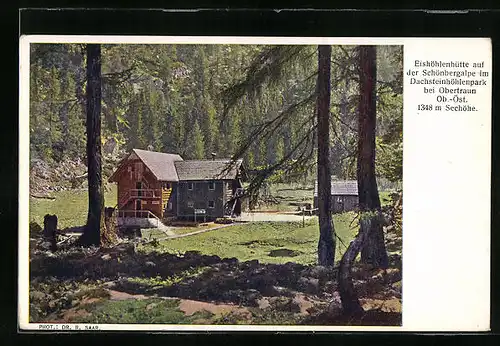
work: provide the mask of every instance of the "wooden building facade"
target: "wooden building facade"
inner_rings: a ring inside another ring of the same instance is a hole
[[[357,181],[331,181],[331,211],[334,213],[340,213],[344,212],[357,210],[359,202]],[[314,208],[318,208],[318,185],[317,180],[315,184],[314,195]]]

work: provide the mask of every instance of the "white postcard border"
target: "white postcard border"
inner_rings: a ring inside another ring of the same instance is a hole
[[[422,195],[418,193],[418,171],[429,167],[411,166],[423,163],[409,156],[420,140],[416,135],[414,126],[419,128],[412,108],[416,101],[412,96],[404,94],[404,142],[403,181],[404,190],[403,283],[403,327],[333,326],[271,326],[251,325],[241,326],[219,325],[192,325],[98,324],[98,330],[171,331],[364,331],[479,331],[489,330],[490,234],[490,206],[491,76],[488,96],[484,97],[485,108],[476,114],[476,118],[460,116],[460,124],[450,126],[459,133],[452,137],[455,141],[463,131],[473,128],[474,139],[470,140],[471,147],[465,158],[471,159],[478,151],[481,159],[474,161],[476,170],[454,171],[454,181],[462,179],[471,183],[470,178],[479,174],[479,180],[473,181],[480,193],[474,195],[478,199],[474,210],[480,214],[476,229],[475,249],[470,250],[470,229],[460,228],[461,223],[467,227],[471,225],[457,210],[442,209],[443,216],[456,218],[452,229],[440,229],[439,240],[454,236],[453,249],[446,249],[446,256],[454,256],[465,274],[473,273],[469,281],[480,281],[479,285],[470,285],[468,281],[446,275],[446,271],[458,272],[453,268],[449,268],[451,261],[445,261],[449,267],[436,270],[436,263],[443,255],[434,252],[436,247],[429,246],[431,232],[422,232],[412,225],[421,226],[422,211],[417,204],[422,202]],[[491,74],[491,41],[485,38],[364,38],[309,37],[165,36],[144,36],[30,35],[20,37],[20,45],[19,184],[19,245],[18,308],[19,328],[23,330],[40,330],[40,323],[28,323],[29,302],[29,130],[29,56],[31,43],[100,43],[171,44],[305,44],[358,45],[362,44],[385,45],[403,45],[405,50],[404,73],[418,51],[430,45],[441,54],[449,56],[450,49],[456,49],[458,59],[466,59],[480,48]],[[448,297],[430,297],[427,285],[439,285],[439,293],[447,292],[456,299],[456,303],[468,309],[457,316],[457,308],[439,302],[448,303],[454,301]],[[464,262],[459,256],[464,249],[478,256],[481,266],[474,261]],[[422,149],[427,153],[432,153],[432,146],[439,142],[439,138],[434,138],[421,134],[430,143]],[[429,311],[425,299],[439,307],[439,311]],[[75,330],[74,326],[80,326],[79,330],[85,330],[85,325],[69,324],[66,330]],[[461,196],[453,193],[445,199],[452,200]],[[440,162],[449,161],[447,157],[433,158]],[[457,165],[462,169],[468,165],[461,160]],[[451,153],[456,163],[460,158],[455,154]],[[466,306],[461,303],[462,299],[468,299]],[[419,297],[419,291],[426,293]],[[408,82],[405,76],[405,89]],[[434,212],[431,217],[436,221]],[[425,273],[425,278],[419,277]]]

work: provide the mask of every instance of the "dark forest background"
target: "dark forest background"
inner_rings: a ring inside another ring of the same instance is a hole
[[[296,180],[315,176],[315,138],[311,135],[303,142],[304,134],[314,126],[318,51],[316,46],[210,45],[102,45],[102,141],[104,154],[119,156],[133,147],[180,154],[185,159],[210,158],[213,152],[219,157],[242,157],[249,169],[269,168],[279,162],[301,160],[300,167],[281,176],[276,172],[278,180]],[[30,61],[30,142],[31,160],[40,160],[55,166],[68,160],[85,162],[85,83],[85,46],[77,44],[32,44]],[[356,179],[356,151],[357,107],[359,99],[357,46],[333,46],[331,60],[331,144],[331,173],[339,179]],[[376,162],[377,176],[382,183],[400,182],[402,177],[402,46],[377,46],[377,97]]]

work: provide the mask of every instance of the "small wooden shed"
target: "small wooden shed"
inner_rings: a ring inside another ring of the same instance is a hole
[[[334,213],[340,213],[350,211],[357,210],[359,201],[358,196],[358,188],[357,181],[353,180],[348,180],[344,181],[331,181],[331,211]],[[318,183],[316,180],[315,184],[314,195],[314,208],[318,208]]]

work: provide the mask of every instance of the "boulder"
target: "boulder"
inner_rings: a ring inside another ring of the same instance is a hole
[[[29,297],[31,301],[40,301],[45,299],[49,296],[46,293],[39,291],[34,290],[29,292]]]
[[[402,280],[402,275],[400,270],[396,268],[388,268],[385,273],[386,277],[386,280],[389,282],[397,282]]]
[[[259,300],[262,298],[262,294],[257,290],[253,289],[248,289],[245,293],[245,298],[243,302],[244,305],[252,306],[256,306],[256,308],[259,304]]]
[[[208,256],[204,256],[203,259],[203,263],[206,265],[213,265],[221,262],[221,258],[219,256],[215,255],[212,255]]]
[[[265,291],[267,292],[262,292],[265,296],[269,296],[271,297],[276,296],[280,296],[293,297],[294,295],[294,293],[288,289],[284,287],[280,286],[271,286]]]
[[[239,289],[235,290],[230,290],[222,293],[221,297],[224,301],[246,306],[255,306],[255,307],[259,306],[259,302],[263,298],[262,294],[258,291],[254,289],[248,289],[246,290]]]
[[[326,293],[331,293],[337,290],[338,288],[337,282],[335,281],[328,281],[324,283],[323,287],[323,291],[328,292]]]
[[[246,269],[255,268],[259,265],[259,261],[257,260],[251,260],[247,261],[240,263],[240,267],[243,269]]]
[[[269,303],[271,308],[279,311],[296,313],[300,312],[300,305],[293,298],[289,297],[273,297],[269,298]]]
[[[320,292],[319,280],[315,278],[309,277],[300,277],[297,283],[297,288],[302,291],[306,293],[312,294],[316,294]]]
[[[238,259],[234,257],[230,258],[224,258],[220,261],[223,263],[230,265],[234,265],[238,264]]]
[[[278,265],[274,271],[273,269],[273,273],[277,280],[280,285],[289,286],[295,286],[296,283],[299,276],[299,272],[294,270],[294,269],[289,266],[285,265]]]
[[[215,271],[229,271],[230,269],[230,268],[229,264],[223,262],[219,262],[212,265],[212,269]]]
[[[273,287],[277,284],[277,281],[275,277],[269,274],[264,274],[260,275],[257,275],[250,278],[250,283],[251,287],[257,290],[263,294],[264,295],[271,295],[276,292],[275,291]]]
[[[229,290],[222,293],[222,299],[227,302],[231,302],[239,304],[239,303],[243,301],[244,291],[240,289],[236,289],[238,290]]]
[[[337,270],[332,268],[330,268],[323,266],[321,266],[317,265],[319,266],[314,266],[307,268],[302,271],[301,276],[306,276],[318,279],[322,282],[326,282],[327,281],[336,279],[337,275]]]
[[[342,306],[340,302],[336,301],[331,301],[333,302],[330,302],[326,310],[326,312],[329,317],[334,318],[343,314]]]

